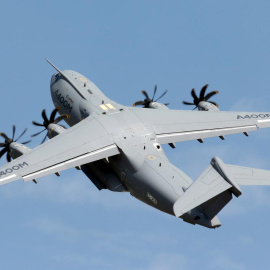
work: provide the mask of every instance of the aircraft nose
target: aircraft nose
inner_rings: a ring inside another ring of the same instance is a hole
[[[57,81],[59,77],[59,73],[54,73],[56,74],[52,75],[50,84],[51,86]]]

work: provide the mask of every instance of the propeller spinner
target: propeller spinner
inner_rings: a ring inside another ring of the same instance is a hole
[[[220,93],[217,91],[213,91],[205,95],[206,90],[209,85],[207,83],[206,85],[202,87],[199,97],[196,95],[194,87],[191,91],[191,94],[193,98],[193,103],[184,101],[183,100],[183,104],[188,105],[194,105],[197,106],[193,109],[196,109],[201,101],[206,101],[218,107],[218,104],[212,101],[208,101],[213,95]]]

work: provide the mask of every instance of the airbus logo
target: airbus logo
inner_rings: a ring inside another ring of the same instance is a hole
[[[246,116],[237,115],[237,119],[249,119],[264,118],[270,118],[270,114],[252,114],[250,115],[244,115]]]
[[[28,166],[28,163],[24,162],[23,163],[15,165],[9,168],[5,169],[5,171],[0,171],[0,179],[2,176],[6,176],[6,175],[11,173],[15,171],[17,171],[26,166]]]
[[[58,94],[59,90],[57,90],[56,89],[55,94],[60,103],[63,104],[63,105],[66,109],[67,111],[71,112],[73,108],[67,100],[59,93]],[[68,96],[67,97],[70,101],[70,97]]]

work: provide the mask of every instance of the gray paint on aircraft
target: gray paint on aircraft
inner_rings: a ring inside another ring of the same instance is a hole
[[[32,150],[27,150],[26,153],[0,168],[0,184],[8,183],[21,178],[28,181],[70,168],[81,166],[82,170],[93,182],[98,189],[106,188],[113,191],[127,191],[136,198],[166,213],[180,217],[187,222],[213,228],[219,227],[221,224],[216,215],[231,199],[233,194],[237,196],[241,195],[238,184],[261,184],[270,185],[268,178],[270,172],[225,164],[217,158],[213,159],[208,168],[194,181],[179,169],[170,163],[163,150],[161,144],[178,142],[188,140],[201,140],[205,138],[252,131],[270,126],[270,118],[268,113],[222,112],[217,110],[201,111],[184,111],[164,109],[157,104],[148,109],[144,108],[127,107],[113,101],[106,96],[89,80],[79,73],[69,70],[61,71],[53,66],[59,72],[52,76],[50,89],[54,105],[59,108],[60,115],[67,114],[71,117],[65,119],[70,128],[66,130],[57,124],[51,124],[48,129],[50,140]],[[244,180],[239,176],[243,171],[248,174]],[[249,169],[256,174],[252,178]],[[246,117],[246,115],[255,115],[258,117]]]

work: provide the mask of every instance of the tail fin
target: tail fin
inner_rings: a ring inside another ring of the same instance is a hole
[[[211,228],[215,228],[218,227],[217,218],[216,216],[222,209],[232,198],[232,193],[238,198],[242,193],[239,185],[270,185],[270,171],[225,164],[218,157],[214,157],[211,161],[210,165],[174,204],[174,212],[176,216],[182,218],[189,223],[198,224]]]

